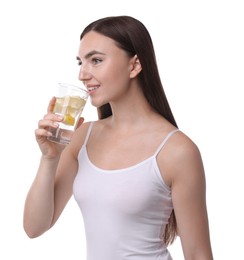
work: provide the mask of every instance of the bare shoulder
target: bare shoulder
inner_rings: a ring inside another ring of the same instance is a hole
[[[173,183],[179,180],[186,180],[193,177],[200,177],[200,178],[204,177],[204,172],[202,160],[200,151],[198,147],[193,140],[188,137],[187,135],[180,131],[178,131],[172,135],[158,155],[158,163],[162,176],[165,181],[167,185],[172,186]]]
[[[191,162],[195,160],[200,158],[200,151],[196,143],[186,135],[183,132],[179,131],[172,138],[172,142],[169,141],[169,146],[168,144],[169,152],[172,154],[170,155],[174,155],[174,160],[175,160],[180,163],[188,162],[189,161]]]

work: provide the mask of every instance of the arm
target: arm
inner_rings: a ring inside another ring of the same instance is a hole
[[[67,147],[63,152],[59,161],[58,158],[52,159],[48,159],[42,156],[36,176],[26,198],[24,213],[24,228],[29,237],[33,238],[39,236],[53,226],[60,215],[72,194],[72,185],[77,169],[77,163]],[[62,163],[66,161],[66,164]]]
[[[43,119],[39,121],[38,129],[35,132],[36,139],[42,153],[39,167],[35,178],[31,186],[26,198],[24,210],[24,216],[23,220],[24,228],[28,236],[32,238],[39,236],[53,226],[60,215],[72,194],[72,186],[77,170],[78,164],[76,159],[79,147],[77,139],[79,135],[74,133],[75,142],[71,142],[64,150],[65,146],[53,143],[47,140],[47,136],[49,135],[48,128],[49,126],[56,127],[55,122],[63,120],[51,112],[55,102],[55,97],[50,102],[48,108],[48,112]],[[76,129],[78,130],[82,132],[82,130]]]
[[[210,241],[208,221],[206,202],[206,189],[204,169],[200,153],[196,145],[191,140],[181,133],[179,133],[173,136],[166,148],[164,152],[169,153],[164,155],[167,157],[166,164],[161,164],[162,172],[167,172],[166,176],[163,176],[171,187],[173,204],[175,212],[177,224],[177,229],[182,245],[184,256],[186,260],[211,260],[213,259]]]

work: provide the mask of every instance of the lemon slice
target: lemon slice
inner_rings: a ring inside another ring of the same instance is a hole
[[[73,126],[75,123],[75,118],[70,115],[71,114],[66,114],[64,118],[64,119],[63,123],[69,125]]]

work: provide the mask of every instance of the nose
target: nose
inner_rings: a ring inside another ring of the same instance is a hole
[[[81,66],[80,69],[79,74],[78,76],[79,80],[84,82],[90,79],[91,79],[92,76],[90,72],[83,66]]]

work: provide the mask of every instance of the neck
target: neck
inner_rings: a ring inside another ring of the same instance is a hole
[[[142,92],[139,88],[133,88],[132,86],[132,90],[123,98],[115,102],[110,103],[112,111],[112,115],[110,119],[110,121],[111,127],[115,127],[118,129],[127,129],[133,127],[131,126],[138,127],[139,127],[150,119],[155,112],[154,111],[144,96]]]

